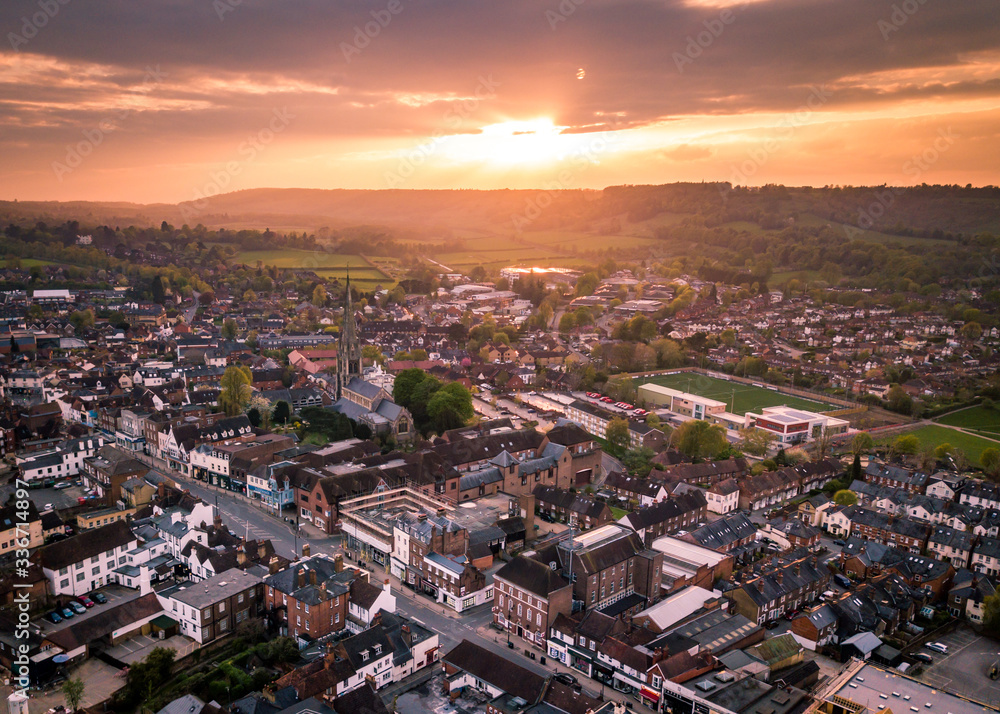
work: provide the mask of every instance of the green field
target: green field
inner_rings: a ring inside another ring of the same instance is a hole
[[[617,507],[609,506],[615,520],[618,520],[624,516],[628,515],[628,511]]]
[[[1000,442],[978,437],[972,434],[934,425],[927,425],[905,433],[914,435],[919,439],[922,448],[929,447],[935,448],[940,445],[946,443],[964,452],[972,463],[978,464],[982,453],[987,448],[995,448],[1000,449]],[[884,439],[877,440],[882,445],[889,445],[899,437],[894,436]]]
[[[636,378],[637,388],[640,384],[651,383],[725,402],[728,410],[735,414],[740,415],[767,407],[784,406],[815,412],[824,412],[836,409],[832,404],[822,402],[785,394],[765,388],[728,381],[691,372],[680,372],[671,374]]]
[[[47,266],[56,265],[60,264],[51,261],[27,258],[21,258],[20,261],[21,268],[26,269],[36,266]],[[0,267],[6,267],[6,259],[0,259]]]
[[[308,270],[329,279],[345,279],[349,267],[352,281],[362,284],[362,287],[370,288],[380,283],[385,287],[392,287],[395,283],[395,279],[361,255],[345,255],[321,251],[274,250],[272,251],[248,251],[239,253],[236,260],[250,266],[256,265],[258,261],[265,265],[296,270]]]
[[[976,406],[940,417],[936,421],[942,424],[953,426],[977,432],[987,436],[1000,437],[1000,410]]]

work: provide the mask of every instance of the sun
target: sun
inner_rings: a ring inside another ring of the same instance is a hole
[[[509,120],[482,127],[480,133],[456,138],[453,150],[463,160],[479,160],[494,164],[538,164],[558,160],[564,155],[566,148],[562,131],[565,127],[558,126],[549,118],[541,117],[527,120]]]

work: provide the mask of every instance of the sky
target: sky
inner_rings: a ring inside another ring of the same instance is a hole
[[[173,203],[240,189],[264,187],[351,188],[583,188],[682,181],[728,181],[740,185],[1000,184],[1000,1],[991,0],[161,0],[3,0],[0,9],[0,200],[93,200]]]

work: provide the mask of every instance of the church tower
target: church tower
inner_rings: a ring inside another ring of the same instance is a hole
[[[354,377],[362,378],[362,351],[357,329],[352,302],[348,268],[347,272],[342,324],[339,339],[337,359],[338,378],[337,383],[337,399],[342,398],[344,389]]]

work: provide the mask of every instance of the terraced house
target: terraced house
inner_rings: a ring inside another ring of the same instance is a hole
[[[541,513],[553,519],[563,520],[581,530],[585,530],[608,524],[614,520],[610,507],[604,502],[587,495],[540,484],[533,491],[538,509]]]
[[[659,503],[633,511],[620,519],[619,523],[632,529],[642,538],[645,545],[651,548],[653,543],[657,538],[683,530],[694,529],[707,518],[707,500],[701,489],[679,494]]]
[[[736,612],[759,624],[782,617],[787,613],[801,608],[804,604],[813,602],[827,589],[831,576],[825,566],[820,566],[815,556],[807,556],[788,562],[778,561],[774,568],[743,582],[740,586],[730,591],[728,595],[733,601]]]
[[[498,626],[537,645],[543,646],[550,628],[559,614],[569,614],[572,609],[572,584],[548,565],[519,555],[502,567],[494,576],[493,620]]]

